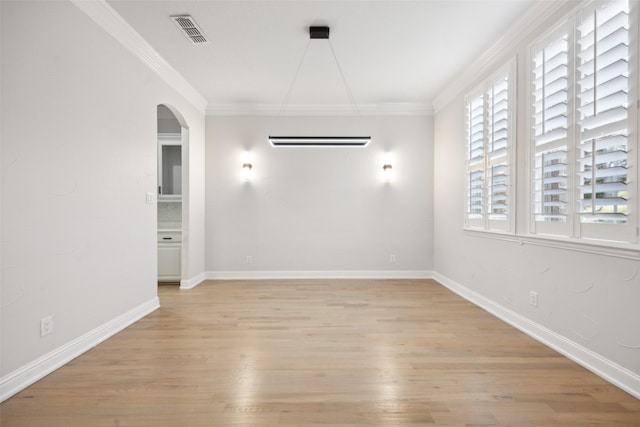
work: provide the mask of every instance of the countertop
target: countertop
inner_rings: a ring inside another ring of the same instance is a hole
[[[168,232],[166,231],[175,232],[182,232],[182,224],[179,222],[158,222],[158,231],[163,231]]]

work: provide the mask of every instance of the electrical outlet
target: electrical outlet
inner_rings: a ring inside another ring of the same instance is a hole
[[[253,259],[252,256],[248,255],[247,257],[246,255],[246,264],[251,264],[253,263]]]
[[[529,294],[529,304],[535,307],[538,307],[538,293],[534,291],[530,291]]]
[[[396,263],[396,255],[394,254],[390,254],[389,257],[389,263]]]
[[[47,335],[52,333],[54,328],[53,322],[53,318],[52,316],[48,316],[46,317],[41,319],[41,324],[40,322],[41,330],[41,337],[43,337]]]
[[[155,194],[152,192],[147,192],[146,195],[146,204],[154,204],[155,202]]]

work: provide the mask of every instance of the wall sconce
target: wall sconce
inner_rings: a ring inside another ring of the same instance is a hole
[[[383,165],[383,173],[385,182],[390,182],[392,177],[392,165],[388,163],[387,163]]]
[[[243,176],[245,181],[249,181],[251,177],[252,164],[248,162],[244,162],[242,166],[243,170]]]
[[[242,160],[242,175],[241,179],[245,182],[250,182],[253,177],[253,166],[254,160],[253,155],[250,151],[246,151],[242,153],[241,162]]]

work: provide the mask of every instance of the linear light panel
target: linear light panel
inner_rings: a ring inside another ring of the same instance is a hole
[[[371,140],[371,136],[269,136],[269,142],[274,147],[366,147]]]

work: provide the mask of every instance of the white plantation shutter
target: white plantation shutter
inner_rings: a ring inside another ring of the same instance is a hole
[[[535,51],[533,57],[533,111],[534,155],[533,205],[535,221],[554,222],[565,222],[567,218],[568,190],[567,172],[568,158],[568,108],[569,76],[568,37],[566,32],[561,32],[550,41]]]
[[[577,238],[637,243],[637,211],[638,203],[637,168],[638,156],[636,99],[637,95],[637,3],[626,0],[592,1],[563,23],[561,27],[540,40],[531,49],[531,179],[532,233]]]
[[[487,83],[477,90],[476,94],[466,98],[467,154],[467,197],[466,226],[470,228],[504,231],[512,231],[511,198],[512,181],[511,166],[513,149],[512,134],[513,84],[511,80],[513,64],[510,64]]]
[[[490,220],[506,221],[508,213],[509,185],[509,136],[510,132],[509,121],[509,83],[508,76],[494,81],[486,95],[487,101],[487,166],[488,174],[487,178],[488,186],[488,212]]]
[[[577,100],[579,136],[577,158],[578,164],[579,214],[582,222],[618,224],[627,222],[628,176],[627,169],[629,148],[628,140],[629,72],[629,2],[617,0],[603,4],[593,5],[581,12],[577,30],[577,76]]]
[[[484,105],[482,96],[476,96],[467,103],[467,139],[468,143],[467,164],[467,219],[475,223],[483,219],[484,213]]]

